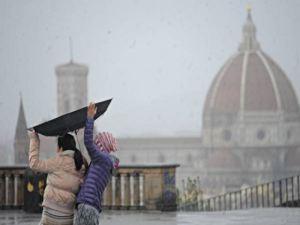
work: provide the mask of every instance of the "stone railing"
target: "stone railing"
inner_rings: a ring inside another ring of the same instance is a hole
[[[180,165],[154,165],[142,166],[121,166],[118,170],[112,177],[111,181],[105,190],[102,204],[105,209],[118,209],[127,210],[136,209],[173,211],[177,209],[176,201],[177,197],[176,190],[176,168]],[[34,181],[25,176],[33,173],[28,173],[27,167],[23,166],[16,166],[12,167],[0,167],[0,206],[2,209],[13,208],[22,208],[24,205],[24,199],[36,198],[32,194],[36,193],[39,199],[41,199],[39,195],[42,195],[45,181],[44,182],[45,177],[40,176],[39,180]],[[40,189],[36,192],[26,189],[30,188],[34,189],[35,185]],[[28,194],[33,196],[28,198]],[[25,201],[25,205],[29,205]]]
[[[285,207],[300,207],[300,175],[296,175],[291,177],[287,177],[282,179],[260,184],[250,187],[245,188],[237,191],[231,192],[226,193],[221,195],[198,201],[192,202],[186,204],[182,204],[179,208],[180,210],[189,211],[216,211],[239,210],[252,208],[256,208]]]
[[[24,174],[27,167],[25,166],[4,166],[0,167],[0,208],[3,209],[18,208],[22,208],[24,203]]]

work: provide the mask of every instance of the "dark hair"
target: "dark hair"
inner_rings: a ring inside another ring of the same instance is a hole
[[[66,134],[62,136],[58,137],[58,147],[63,149],[63,151],[68,150],[73,150],[74,152],[74,160],[76,168],[76,170],[80,170],[84,162],[83,159],[83,157],[80,151],[76,148],[76,144],[75,140],[73,136],[67,133],[68,134]]]

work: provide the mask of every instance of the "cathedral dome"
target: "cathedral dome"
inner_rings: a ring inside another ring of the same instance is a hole
[[[238,52],[229,59],[220,70],[216,76],[208,92],[204,108],[204,117],[207,115],[242,115],[246,113],[259,112],[267,112],[297,114],[299,113],[299,107],[296,95],[291,83],[288,78],[278,64],[262,51],[259,44],[256,39],[256,29],[251,17],[250,10],[246,22],[243,28],[243,40],[240,45]]]

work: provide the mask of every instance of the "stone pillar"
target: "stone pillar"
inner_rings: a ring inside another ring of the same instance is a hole
[[[21,173],[19,177],[18,188],[19,191],[18,198],[19,207],[23,207],[24,203],[24,175],[22,174]]]
[[[130,173],[130,208],[133,208],[134,206],[134,177],[132,173]]]
[[[121,175],[120,173],[120,179],[121,191],[120,189],[121,193],[121,208],[124,208],[125,206],[125,178],[126,174],[122,173]]]
[[[121,179],[120,174],[117,174],[115,178],[116,178],[115,181],[115,208],[118,209],[121,207]]]
[[[19,180],[19,176],[18,174],[14,174],[14,206],[17,207],[18,205],[18,194],[19,196],[18,192],[19,192],[18,186]]]
[[[134,206],[135,208],[139,208],[140,196],[139,180],[139,175],[140,174],[136,173],[134,175]]]
[[[111,180],[112,186],[112,202],[111,206],[114,207],[115,207],[116,203],[115,199],[116,193],[116,177],[114,176],[113,175]]]
[[[125,174],[124,179],[124,208],[129,209],[130,205],[131,198],[129,197],[131,197],[130,188],[130,174],[126,173],[128,174]]]
[[[5,206],[7,207],[9,204],[9,193],[10,195],[9,190],[9,182],[10,174],[6,173],[5,176]]]
[[[139,203],[140,208],[143,208],[144,204],[144,176],[145,175],[141,174],[139,176],[139,195],[140,193],[139,198],[140,202]]]
[[[5,203],[5,179],[4,174],[0,174],[0,206],[1,208],[4,207]]]

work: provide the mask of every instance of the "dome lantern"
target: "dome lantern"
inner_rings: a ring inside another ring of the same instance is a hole
[[[242,41],[239,47],[239,51],[241,52],[248,51],[254,51],[258,50],[260,45],[256,39],[256,28],[252,20],[251,12],[251,8],[250,7],[247,9],[248,13],[246,22],[243,27],[243,36]]]

